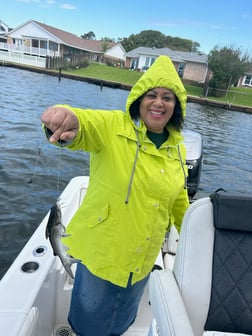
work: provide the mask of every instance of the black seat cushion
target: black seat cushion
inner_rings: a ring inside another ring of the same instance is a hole
[[[252,197],[248,196],[232,195],[226,193],[220,196],[216,194],[210,196],[213,202],[214,212],[215,236],[213,257],[212,286],[210,305],[207,320],[205,326],[205,330],[214,331],[231,332],[252,334],[252,232],[251,227]]]
[[[237,194],[220,191],[221,192],[216,192],[210,195],[210,198],[213,204],[214,224],[216,228],[221,229],[226,229],[252,232],[252,195],[242,194]]]

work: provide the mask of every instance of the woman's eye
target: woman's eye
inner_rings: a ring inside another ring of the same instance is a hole
[[[163,100],[168,101],[169,101],[173,98],[169,96],[165,96],[164,95]]]
[[[146,97],[150,99],[154,99],[157,97],[153,94],[147,94]]]
[[[154,93],[148,93],[144,96],[148,99],[153,100],[157,99],[158,96]],[[164,101],[167,102],[171,102],[169,101],[173,100],[173,96],[169,95],[167,95],[159,97]]]

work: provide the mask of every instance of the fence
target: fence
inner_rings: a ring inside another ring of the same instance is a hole
[[[209,87],[205,95],[204,96],[210,99],[214,99],[219,100],[226,102],[228,103],[226,104],[235,104],[239,105],[252,106],[252,88],[241,88],[231,87],[226,90],[213,88]]]
[[[52,50],[44,48],[40,48],[29,46],[12,44],[3,42],[0,42],[0,49],[3,50],[8,51],[12,51],[18,53],[22,53],[31,55],[44,56],[44,57],[48,55],[51,56],[59,56],[59,52],[57,51]]]
[[[88,65],[90,61],[90,57],[86,55],[68,55],[70,56],[59,57],[55,57],[47,56],[46,59],[46,68],[49,69],[62,69],[77,68],[84,67]]]
[[[4,51],[0,50],[0,62],[4,64],[10,62],[27,65],[38,67],[45,68],[46,64],[46,59],[43,57],[35,56],[17,52],[9,51]]]

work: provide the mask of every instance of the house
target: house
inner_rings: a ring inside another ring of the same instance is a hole
[[[0,20],[0,42],[6,42],[6,37],[4,36],[8,33],[9,29],[8,25],[4,23],[4,22]]]
[[[237,87],[248,87],[252,88],[252,68],[251,70],[247,72],[242,76],[240,78],[238,82]]]
[[[5,35],[7,39],[6,43],[0,43],[0,50],[9,51],[13,53],[19,54],[42,58],[49,57],[61,57],[68,62],[77,57],[81,58],[85,58],[91,61],[104,62],[115,64],[118,62],[124,62],[125,58],[125,51],[123,47],[120,43],[109,42],[101,40],[87,40],[65,31],[34,20],[29,20],[29,21],[12,30]]]
[[[166,55],[170,57],[176,68],[181,78],[190,81],[197,82],[203,85],[209,77],[210,73],[208,66],[208,57],[205,53],[197,52],[190,52],[178,51],[172,50],[168,48],[157,48],[139,47],[127,53],[126,54],[125,67],[131,69],[135,69],[141,71],[148,69],[158,56],[162,55]]]

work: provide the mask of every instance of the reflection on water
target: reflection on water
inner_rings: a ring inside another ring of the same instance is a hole
[[[89,175],[88,154],[81,152],[72,152],[53,147],[45,141],[40,122],[40,116],[45,107],[58,103],[65,103],[82,107],[113,109],[124,109],[126,99],[128,92],[124,90],[106,88],[82,82],[62,78],[59,83],[56,77],[5,67],[0,67],[0,164],[0,202],[1,206],[0,219],[0,278],[52,205],[69,180],[76,175]],[[196,104],[188,104],[185,127],[202,133],[204,144],[204,156],[201,180],[201,191],[209,193],[221,187],[231,191],[243,192],[251,192],[252,172],[252,156],[250,148],[252,137],[252,116],[248,114],[203,106]],[[35,173],[33,183],[29,183]]]

